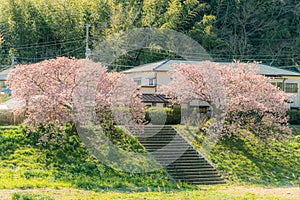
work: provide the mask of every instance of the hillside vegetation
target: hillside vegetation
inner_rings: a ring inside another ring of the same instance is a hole
[[[116,188],[130,190],[140,190],[144,191],[150,188],[164,187],[178,189],[178,187],[193,188],[193,186],[181,185],[174,184],[167,176],[165,170],[151,173],[141,174],[130,174],[114,170],[103,165],[90,154],[84,146],[77,135],[67,125],[64,132],[63,146],[51,142],[44,146],[36,145],[38,133],[27,136],[25,131],[20,127],[11,127],[1,129],[0,136],[0,188],[29,188],[52,187],[56,188],[65,187],[74,187],[88,189],[105,189]],[[298,134],[294,139],[290,139],[284,142],[274,141],[265,146],[254,138],[219,141],[208,157],[226,178],[229,184],[255,184],[279,186],[280,185],[294,185],[298,183],[296,178],[300,176],[300,137]],[[118,144],[130,150],[130,147],[140,148],[135,139],[127,136],[121,130],[114,135],[115,141],[124,141]],[[200,143],[202,137],[199,135],[192,143],[201,149]]]
[[[274,139],[269,141],[264,141],[260,140],[249,131],[245,131],[241,133],[242,137],[232,136],[234,137],[219,140],[213,145],[211,150],[207,156],[215,165],[215,166],[231,184],[255,184],[267,186],[277,186],[296,185],[299,183],[298,179],[300,176],[300,140],[299,129],[294,129],[294,137],[283,140]],[[185,129],[187,127],[177,126],[178,130],[185,135],[200,152],[205,152],[202,145],[203,140],[206,136],[203,132],[196,129]]]
[[[11,63],[11,56],[14,52],[17,63],[33,63],[59,56],[73,56],[77,58],[85,58],[85,45],[86,25],[90,24],[89,31],[89,45],[92,50],[102,41],[110,38],[112,34],[143,27],[168,28],[186,34],[201,44],[216,61],[224,61],[241,60],[246,62],[254,60],[275,66],[299,66],[300,5],[298,0],[291,0],[278,1],[270,0],[257,0],[249,1],[245,0],[211,1],[185,0],[84,0],[60,0],[52,1],[30,0],[7,0],[1,2],[0,9],[0,65],[6,65]],[[137,65],[175,56],[173,53],[161,51],[158,43],[158,47],[151,50],[143,50],[131,52],[124,52],[126,57],[118,59],[115,70],[123,69],[122,65]],[[192,55],[199,59],[202,55]]]
[[[66,126],[64,132],[63,142],[62,147],[59,143],[50,142],[45,145],[36,145],[38,141],[38,132],[27,137],[25,131],[20,127],[10,127],[7,130],[3,129],[0,130],[0,189],[9,188],[39,188],[50,187],[54,188],[67,187],[74,187],[86,189],[111,189],[113,188],[123,190],[146,190],[154,187],[157,191],[157,186],[164,186],[177,189],[177,185],[172,182],[167,176],[165,170],[143,174],[131,174],[118,171],[112,169],[99,162],[95,157],[91,155],[80,140],[77,134],[73,132],[69,126]],[[126,136],[122,136],[122,133],[118,133],[114,136],[118,136],[125,140],[122,145],[125,149],[127,146],[132,147],[136,146],[134,140],[127,139],[132,142],[129,146],[126,140]],[[51,132],[50,128],[48,131]]]

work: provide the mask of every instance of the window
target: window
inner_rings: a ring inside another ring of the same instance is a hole
[[[296,83],[285,83],[285,92],[290,93],[297,93],[298,91],[298,84]]]
[[[278,87],[282,90],[283,89],[282,84],[282,82],[271,82],[271,84]]]
[[[134,81],[137,85],[141,85],[141,79],[135,79]]]
[[[282,82],[277,82],[277,87],[278,87],[282,90],[283,89],[283,85]]]
[[[6,88],[6,85],[4,81],[1,81],[0,84],[2,88]]]
[[[204,106],[206,107],[203,106],[199,106],[199,112],[202,113],[208,113],[208,109],[209,107]]]
[[[156,107],[158,105],[154,102],[152,102],[152,107]]]
[[[149,85],[151,86],[155,85],[154,82],[155,82],[154,79],[149,79]]]

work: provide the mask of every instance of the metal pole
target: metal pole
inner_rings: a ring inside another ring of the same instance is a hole
[[[86,50],[85,55],[86,53],[86,59],[88,59],[91,54],[91,52],[89,48],[89,30],[90,24],[87,24],[86,27]]]
[[[11,55],[11,67],[14,68],[15,66],[15,54],[13,52]]]

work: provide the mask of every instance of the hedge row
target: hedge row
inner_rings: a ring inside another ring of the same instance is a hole
[[[151,107],[146,110],[146,114],[145,118],[147,122],[149,122],[153,124],[166,124],[171,125],[180,124],[181,122],[181,110],[179,107],[171,108],[159,108]],[[287,114],[289,117],[289,123],[293,125],[300,125],[300,110],[288,110]]]
[[[300,125],[300,110],[288,110],[287,115],[288,113],[289,119],[289,123],[293,125]]]
[[[146,112],[145,120],[150,123],[157,125],[161,125],[166,124],[171,125],[180,124],[181,118],[181,109],[177,107],[173,108],[157,108],[153,107],[147,109]]]
[[[199,113],[199,109],[198,111],[193,108],[183,109],[179,107],[169,108],[160,108],[152,107],[147,109],[146,108],[146,113],[145,120],[150,123],[152,124],[159,125],[165,125],[163,124],[170,125],[174,125],[184,123],[184,124],[197,125],[197,124],[205,122],[208,118],[208,117],[207,113]]]

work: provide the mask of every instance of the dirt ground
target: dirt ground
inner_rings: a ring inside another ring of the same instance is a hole
[[[209,188],[214,191],[235,196],[240,196],[249,193],[257,195],[269,195],[279,197],[292,199],[296,199],[296,200],[300,199],[300,187],[291,187],[269,188],[256,187],[244,186],[224,186],[216,188]],[[16,192],[25,193],[32,193],[48,195],[57,199],[62,199],[60,198],[69,199],[97,199],[98,194],[96,192],[69,188],[60,189],[44,188],[46,189],[40,188],[36,189],[4,189],[0,190],[0,199],[3,200],[8,199],[12,199],[12,194]]]
[[[222,188],[217,192],[221,192],[239,195],[247,193],[250,193],[260,195],[272,195],[285,198],[291,198],[300,199],[300,187],[285,187],[267,188],[257,187],[233,186],[229,186],[226,188]]]

